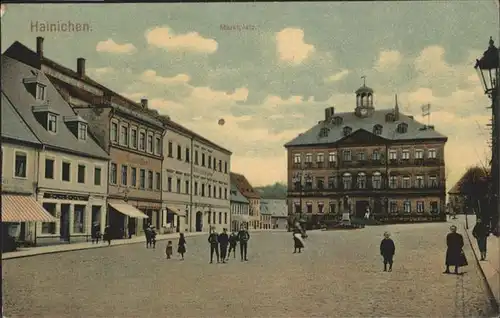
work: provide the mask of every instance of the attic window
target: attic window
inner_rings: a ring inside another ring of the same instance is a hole
[[[390,113],[389,113],[387,114],[386,114],[385,118],[386,122],[393,122],[395,121],[395,117],[394,114]]]
[[[399,124],[398,124],[397,128],[397,132],[400,133],[406,133],[407,131],[408,125],[405,123],[401,123]]]
[[[48,113],[47,116],[47,130],[51,132],[56,133],[57,131],[57,115],[50,113]]]
[[[376,124],[373,128],[373,134],[377,135],[381,135],[382,133],[383,126],[382,128],[382,126],[377,124],[377,126]]]
[[[86,140],[87,138],[87,124],[83,123],[79,122],[81,123],[78,123],[78,139],[81,140]]]
[[[347,126],[343,128],[343,132],[344,136],[349,136],[347,135],[351,134],[352,130],[352,128],[348,126]]]
[[[341,125],[343,121],[343,118],[339,116],[335,116],[333,119],[333,123],[336,125]]]
[[[42,84],[38,83],[37,82],[36,89],[36,99],[42,101],[44,101],[46,97],[46,86]]]
[[[329,133],[330,129],[325,127],[321,128],[319,135],[320,138],[327,137]]]

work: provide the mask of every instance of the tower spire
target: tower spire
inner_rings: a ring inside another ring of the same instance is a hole
[[[399,118],[399,108],[397,94],[395,94],[395,102],[394,113],[397,121],[397,118]]]
[[[364,76],[361,76],[361,79],[363,79],[363,87],[366,87],[366,76],[362,75]]]

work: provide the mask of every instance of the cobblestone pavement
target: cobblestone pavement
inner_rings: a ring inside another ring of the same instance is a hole
[[[3,261],[3,275],[4,314],[8,317],[361,317],[485,317],[491,314],[485,288],[468,244],[465,249],[470,264],[463,276],[443,275],[444,241],[450,223],[434,224],[379,226],[352,231],[310,232],[305,251],[300,254],[292,254],[293,241],[290,233],[253,233],[249,245],[249,262],[241,262],[238,257],[227,264],[208,264],[208,248],[205,236],[188,238],[187,255],[185,262],[177,259],[166,260],[163,251],[166,242],[161,242],[156,250],[146,249],[143,244],[138,244],[39,256]],[[395,265],[393,273],[383,272],[378,250],[380,240],[385,230],[390,230],[396,243]]]

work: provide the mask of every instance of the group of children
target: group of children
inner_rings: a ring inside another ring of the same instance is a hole
[[[180,255],[181,256],[181,260],[184,260],[184,255],[186,252],[186,243],[187,245],[184,235],[184,233],[180,233],[180,235],[178,243],[178,247],[177,251]],[[170,240],[167,242],[166,251],[165,251],[167,259],[170,259],[173,253],[173,248],[172,241]]]

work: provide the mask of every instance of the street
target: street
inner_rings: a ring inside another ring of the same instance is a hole
[[[187,253],[185,261],[165,259],[164,250],[166,241],[160,241],[156,249],[146,249],[144,243],[7,260],[3,262],[4,316],[9,317],[353,317],[483,317],[490,314],[488,296],[469,244],[465,236],[465,252],[469,262],[464,275],[443,275],[445,239],[450,223],[376,226],[354,231],[310,231],[303,254],[293,254],[292,234],[284,232],[265,232],[253,233],[249,243],[249,262],[241,262],[238,255],[227,264],[208,264],[209,249],[206,236],[187,238]],[[384,231],[390,231],[397,246],[393,273],[383,272],[378,249]],[[458,232],[465,234],[460,226]]]

